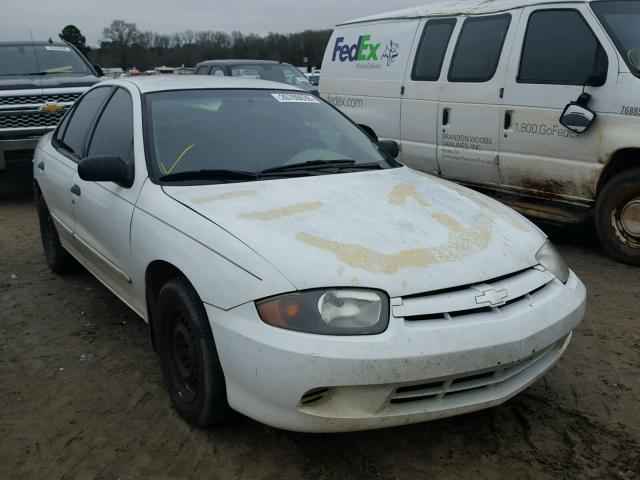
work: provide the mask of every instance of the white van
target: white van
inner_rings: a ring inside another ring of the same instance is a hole
[[[327,47],[322,68],[321,95],[361,125],[371,134],[401,142],[401,161],[410,167],[485,190],[531,217],[569,223],[581,223],[593,218],[601,241],[609,254],[624,262],[640,265],[640,0],[588,1],[520,0],[435,1],[424,6],[354,20],[337,26]]]

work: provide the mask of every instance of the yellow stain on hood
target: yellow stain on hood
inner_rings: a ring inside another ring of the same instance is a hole
[[[193,199],[191,203],[198,204],[203,204],[215,201],[247,197],[252,197],[257,195],[257,192],[254,190],[238,190],[240,191],[235,191],[223,193],[205,197]]]
[[[414,184],[402,183],[393,188],[388,197],[388,203],[395,205],[405,205],[408,199],[412,199],[423,207],[429,207],[430,205],[427,199],[421,193],[417,192],[417,185]]]
[[[491,217],[483,214],[478,215],[468,228],[461,225],[455,220],[449,216],[436,214],[432,218],[449,230],[449,238],[447,243],[433,247],[409,249],[390,254],[383,253],[361,245],[349,244],[321,238],[307,233],[299,233],[295,236],[297,240],[308,245],[334,254],[336,258],[353,268],[362,269],[372,273],[378,273],[392,275],[403,269],[414,268],[425,268],[431,265],[457,261],[487,248],[491,240],[494,224]]]
[[[276,220],[280,218],[314,211],[321,209],[323,205],[322,202],[305,202],[282,208],[273,209],[262,211],[251,212],[240,214],[238,218],[250,220],[256,220],[269,221]]]

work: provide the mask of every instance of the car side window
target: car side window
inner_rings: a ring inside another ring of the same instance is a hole
[[[222,68],[217,66],[212,66],[210,71],[209,74],[209,75],[218,76],[224,76],[224,72]]]
[[[101,87],[90,91],[83,97],[79,101],[71,113],[62,139],[58,142],[60,146],[68,152],[74,154],[78,159],[83,157],[86,141],[94,120],[101,109],[104,103],[112,91],[112,87]]]
[[[461,30],[452,59],[448,77],[449,82],[486,82],[492,79],[496,72],[511,19],[509,14],[481,17],[471,17],[466,19]]]
[[[524,41],[518,78],[518,83],[538,83],[572,85],[584,85],[592,81],[594,75],[598,77],[601,85],[605,82],[608,65],[608,61],[605,51],[581,14],[575,10],[540,10],[531,14]]]
[[[426,23],[415,58],[411,78],[416,81],[436,81],[439,79],[444,59],[448,45],[456,23],[456,19],[439,19],[435,20],[430,20]]]
[[[208,75],[209,73],[209,67],[205,65],[198,68],[196,72],[197,75]]]
[[[88,151],[88,156],[107,155],[111,155],[118,156],[127,163],[133,163],[133,107],[131,97],[127,91],[119,87],[109,101],[103,111],[96,125]]]

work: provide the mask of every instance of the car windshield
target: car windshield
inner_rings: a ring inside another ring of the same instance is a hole
[[[231,70],[232,76],[273,81],[282,83],[286,83],[301,88],[309,88],[311,85],[305,76],[299,70],[292,66],[281,64],[249,64],[245,65],[232,65]]]
[[[0,46],[0,76],[21,75],[72,74],[91,74],[86,62],[71,47],[58,45],[35,45],[25,44],[23,45],[6,45]]]
[[[640,2],[636,0],[615,0],[613,1],[600,1],[591,3],[592,8],[612,38],[618,49],[629,67],[636,76],[640,76]]]
[[[345,117],[328,104],[311,94],[304,92],[261,90],[181,90],[145,94],[145,127],[149,149],[149,167],[152,178],[163,180],[170,177],[195,181],[199,172],[203,176],[199,180],[216,181],[216,173],[225,172],[224,180],[248,181],[259,179],[267,170],[278,171],[277,175],[294,174],[298,176],[392,167],[398,164],[365,134]],[[188,178],[193,173],[196,178]]]

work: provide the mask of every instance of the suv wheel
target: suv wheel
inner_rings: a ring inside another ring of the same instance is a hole
[[[608,254],[619,261],[640,267],[640,169],[636,168],[618,173],[605,185],[598,198],[596,209],[596,226],[599,237]]]
[[[227,402],[225,379],[203,304],[192,287],[186,279],[174,279],[165,284],[160,291],[158,298],[158,317],[161,334],[159,349],[161,365],[166,385],[174,407],[179,415],[194,426],[203,427],[228,421],[234,415]]]

